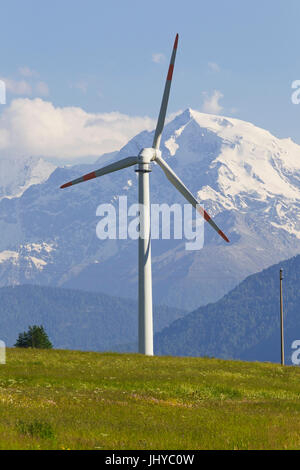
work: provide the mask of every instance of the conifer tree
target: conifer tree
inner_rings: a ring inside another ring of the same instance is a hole
[[[40,326],[34,325],[30,326],[27,332],[20,333],[16,343],[14,347],[25,348],[53,349],[52,343],[50,342],[49,338],[42,325]]]

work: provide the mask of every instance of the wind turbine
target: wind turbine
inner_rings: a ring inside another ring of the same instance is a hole
[[[131,156],[106,166],[67,183],[61,186],[62,189],[83,182],[120,170],[135,165],[139,165],[135,171],[138,173],[138,196],[140,207],[140,213],[139,254],[139,279],[138,283],[139,301],[139,352],[151,356],[153,355],[153,324],[152,301],[152,281],[151,258],[150,210],[149,174],[151,171],[151,163],[156,162],[164,172],[168,179],[182,195],[186,198],[221,237],[227,242],[230,242],[224,233],[223,233],[204,209],[200,207],[198,201],[164,160],[161,155],[160,146],[161,137],[164,126],[171,85],[177,49],[178,43],[178,33],[175,40],[164,91],[156,129],[153,144],[151,148],[143,148],[140,152],[138,156]]]

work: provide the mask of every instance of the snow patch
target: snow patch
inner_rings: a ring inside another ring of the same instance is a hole
[[[36,252],[41,253],[42,251],[46,251],[44,252],[49,253],[55,250],[54,244],[49,244],[44,242],[40,244],[36,243],[33,243],[24,245],[24,248],[29,252],[35,251]]]
[[[0,252],[0,263],[6,262],[6,261],[10,260],[15,264],[19,257],[19,253],[14,251],[8,250],[4,250],[6,251]]]
[[[35,266],[38,270],[42,270],[47,264],[47,262],[41,259],[36,258],[37,257],[30,257],[28,258],[33,262]]]

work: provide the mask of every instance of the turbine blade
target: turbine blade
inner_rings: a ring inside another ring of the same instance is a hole
[[[172,54],[170,63],[167,77],[163,96],[159,115],[153,143],[153,148],[158,150],[160,146],[161,136],[164,126],[167,109],[170,91],[173,73],[176,55],[178,42],[178,35],[177,33],[175,40]]]
[[[169,181],[173,184],[176,188],[196,209],[202,216],[212,227],[225,241],[229,243],[229,240],[225,234],[219,228],[213,220],[205,210],[200,206],[198,201],[169,166],[162,158],[157,156],[155,161],[157,162],[164,172]]]
[[[137,157],[129,157],[108,165],[104,167],[103,168],[90,173],[71,181],[61,186],[60,188],[63,189],[70,186],[83,182],[96,178],[100,176],[120,170],[134,165],[137,164]]]

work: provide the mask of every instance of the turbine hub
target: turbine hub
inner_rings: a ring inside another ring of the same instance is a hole
[[[143,148],[140,152],[138,156],[138,163],[141,164],[150,164],[151,162],[151,161],[155,160],[156,156],[157,150],[153,148]]]

